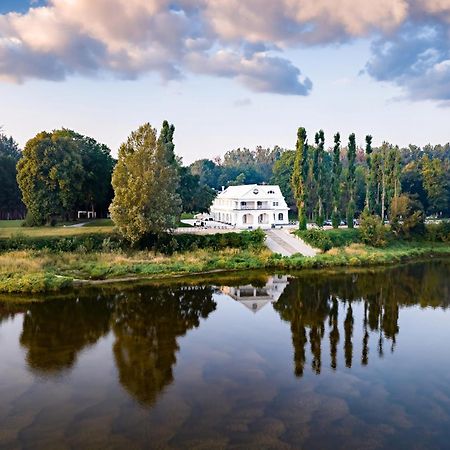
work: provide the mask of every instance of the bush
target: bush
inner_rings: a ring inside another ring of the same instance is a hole
[[[297,231],[296,234],[302,239],[309,244],[314,247],[323,250],[321,251],[326,251],[330,250],[333,246],[332,240],[327,233],[327,231],[315,229],[310,229],[305,231]]]
[[[361,241],[367,245],[370,245],[376,247],[382,247],[386,246],[387,242],[387,233],[386,229],[381,220],[378,216],[367,214],[369,213],[364,212],[361,217],[361,222],[359,230],[360,231]]]
[[[355,229],[339,229],[327,230],[312,229],[305,231],[297,231],[296,235],[312,246],[323,251],[327,251],[335,247],[344,247],[352,244],[361,242],[359,230]]]
[[[426,229],[425,236],[426,240],[434,242],[450,242],[450,221],[444,221],[437,224],[430,224],[426,225]]]
[[[174,234],[148,235],[138,243],[138,247],[142,249],[149,249],[168,254],[178,251],[182,252],[210,248],[214,250],[233,248],[247,249],[252,248],[260,248],[264,245],[265,233],[261,230],[211,234],[204,235],[190,234]],[[105,234],[99,233],[85,234],[77,236],[63,237],[58,236],[42,237],[28,237],[21,232],[12,237],[0,239],[0,251],[27,250],[46,250],[54,252],[75,252],[115,251],[128,248],[129,244],[118,235],[112,234],[105,238]]]

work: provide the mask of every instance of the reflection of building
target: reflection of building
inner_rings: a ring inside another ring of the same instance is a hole
[[[235,287],[221,287],[222,292],[228,295],[248,308],[255,313],[262,309],[266,304],[277,302],[288,283],[287,276],[283,276],[273,276],[269,277],[267,283],[262,287],[256,287],[251,285],[247,285]]]
[[[279,186],[275,185],[249,185],[231,186],[219,193],[213,203],[210,209],[211,216],[217,221],[226,223],[242,229],[263,228],[270,228],[276,225],[283,225],[288,223],[288,207]]]

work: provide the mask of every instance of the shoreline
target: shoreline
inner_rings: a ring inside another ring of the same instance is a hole
[[[360,268],[385,267],[408,262],[425,261],[429,258],[437,259],[450,257],[450,243],[422,243],[415,242],[398,244],[381,249],[355,244],[342,248],[336,248],[313,257],[294,256],[285,258],[261,249],[216,251],[200,251],[163,257],[151,255],[121,255],[104,253],[92,254],[75,254],[65,253],[50,255],[45,252],[11,252],[2,255],[12,257],[20,264],[19,258],[24,256],[30,264],[36,266],[42,264],[41,268],[33,273],[17,273],[12,270],[0,275],[0,294],[5,295],[49,293],[94,286],[151,281],[165,281],[192,277],[196,278],[224,273],[232,273],[256,270],[288,272],[340,268]],[[80,276],[74,275],[78,269]],[[72,258],[75,262],[66,262]]]

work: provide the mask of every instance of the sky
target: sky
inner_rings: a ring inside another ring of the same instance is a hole
[[[0,122],[3,132],[14,137],[22,145],[40,131],[67,127],[106,143],[115,154],[130,132],[146,121],[159,128],[164,118],[175,124],[176,153],[188,164],[199,158],[212,158],[234,148],[258,146],[294,148],[297,127],[304,126],[311,137],[322,128],[331,147],[334,132],[339,131],[344,138],[354,131],[361,146],[367,133],[373,135],[375,145],[385,141],[404,146],[410,144],[445,143],[449,141],[450,97],[450,0],[277,0],[85,0],[0,0]]]

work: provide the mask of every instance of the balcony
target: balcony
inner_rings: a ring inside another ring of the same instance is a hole
[[[236,210],[265,210],[276,209],[279,207],[277,206],[273,206],[273,202],[262,202],[258,203],[251,203],[244,205],[238,205],[238,207],[234,209]]]

